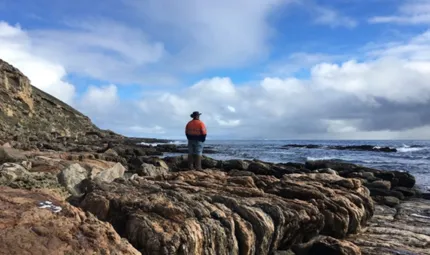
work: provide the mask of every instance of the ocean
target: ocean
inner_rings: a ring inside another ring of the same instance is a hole
[[[331,160],[340,160],[378,169],[408,171],[416,177],[417,186],[426,190],[430,190],[430,141],[417,140],[386,140],[382,141],[370,140],[340,140],[279,140],[275,141],[271,140],[245,141],[246,140],[216,141],[207,140],[206,145],[219,153],[207,155],[213,158],[221,160],[228,159],[258,159],[264,161],[277,163],[284,162],[294,162],[303,163],[309,160],[318,160],[322,159]],[[336,150],[328,148],[331,146],[358,146],[360,145],[369,145],[377,147],[386,147],[395,148],[398,152],[363,151],[345,150]],[[305,148],[297,147],[281,148],[287,144],[309,145],[307,144],[318,145],[318,148]],[[187,141],[176,141],[175,144],[185,144]]]

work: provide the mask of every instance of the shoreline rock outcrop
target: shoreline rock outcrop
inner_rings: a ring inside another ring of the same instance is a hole
[[[81,210],[70,205],[54,194],[42,190],[36,191],[23,190],[0,186],[0,254],[45,254],[49,255],[68,254],[120,254],[135,255],[140,254],[136,249],[132,247],[128,241],[120,237],[115,231],[110,224],[102,222],[90,214],[85,213]],[[39,202],[47,201],[61,207],[61,211],[57,213],[45,208],[40,208]]]
[[[188,171],[153,177],[137,177],[131,180],[100,184],[90,183],[87,194],[80,204],[81,208],[94,214],[101,220],[111,222],[119,234],[125,237],[144,254],[268,254],[279,249],[288,249],[291,245],[307,241],[321,233],[339,238],[343,238],[352,233],[357,233],[373,215],[373,203],[366,188],[358,181],[328,174],[296,175],[287,175],[280,179],[269,176],[258,176],[251,173],[236,173],[232,175],[216,170],[202,172]]]

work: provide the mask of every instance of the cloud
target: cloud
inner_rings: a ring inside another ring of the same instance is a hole
[[[148,69],[150,65],[157,63],[163,59],[166,55],[163,43],[151,40],[140,28],[101,18],[97,19],[94,18],[90,19],[83,19],[80,21],[68,22],[66,28],[56,29],[46,29],[30,30],[29,35],[32,39],[36,52],[40,55],[52,60],[63,63],[68,72],[77,74],[81,76],[112,82],[125,83],[142,82],[143,72],[148,74],[147,81],[149,81],[156,75],[156,71]],[[174,79],[167,76],[168,81]]]
[[[272,22],[274,18],[273,14],[294,0],[270,0],[262,2],[257,0],[219,1],[208,1],[186,0],[179,2],[173,0],[155,1],[122,0],[122,1],[107,1],[108,8],[97,3],[88,5],[81,2],[62,2],[55,6],[56,11],[45,19],[56,18],[50,27],[29,28],[26,32],[31,39],[34,53],[54,63],[60,63],[68,73],[119,85],[130,83],[148,85],[168,85],[180,83],[181,76],[206,71],[211,69],[243,67],[267,58],[270,53],[270,41],[275,33],[275,29]],[[41,15],[38,8],[27,8],[34,15]]]
[[[189,119],[189,114],[196,109],[203,112],[202,119],[206,122],[211,138],[270,138],[274,139],[309,138],[359,138],[363,139],[390,138],[430,138],[426,127],[430,126],[430,86],[427,82],[430,78],[430,57],[419,56],[418,52],[426,52],[425,45],[429,45],[427,32],[402,43],[397,42],[379,46],[369,51],[370,58],[364,61],[350,60],[339,63],[323,62],[316,64],[311,68],[309,77],[301,79],[297,78],[267,77],[252,84],[235,84],[229,77],[216,77],[202,80],[189,87],[175,93],[161,92],[145,96],[138,102],[140,119],[132,125],[151,127],[159,127],[163,132],[163,136],[183,138],[183,127]]]
[[[406,0],[400,5],[398,9],[397,14],[393,15],[385,16],[376,16],[369,19],[369,23],[394,23],[407,25],[430,24],[430,2],[427,0]]]
[[[163,6],[157,1],[138,2],[126,0],[133,9],[128,18],[138,25],[103,19],[81,18],[79,22],[68,23],[66,28],[23,31],[20,27],[0,22],[0,56],[28,74],[35,85],[67,102],[71,103],[94,120],[97,125],[128,135],[184,138],[183,132],[190,113],[197,110],[203,112],[202,118],[207,125],[210,138],[273,138],[429,138],[430,114],[430,86],[427,82],[430,78],[430,31],[408,40],[368,46],[359,60],[346,55],[329,55],[324,53],[298,52],[278,61],[268,73],[260,79],[239,84],[229,76],[213,76],[202,79],[187,87],[147,89],[141,91],[142,97],[131,100],[123,99],[122,83],[148,84],[155,80],[173,81],[178,73],[197,72],[254,65],[270,51],[270,39],[273,31],[268,16],[289,2],[280,0],[260,1],[221,1],[216,5],[190,0]],[[71,73],[98,79],[107,86],[89,86],[82,96],[76,95],[74,86],[64,78]],[[323,24],[348,23],[339,13],[317,9],[318,17]],[[291,75],[302,69],[308,74],[301,78]],[[199,12],[193,12],[193,8],[199,8]]]
[[[25,31],[23,31],[19,25],[11,26],[7,23],[0,21],[0,58],[8,62],[22,71],[31,81],[33,85],[49,93],[67,103],[72,103],[75,96],[75,87],[71,84],[65,81],[66,71],[64,67],[57,62],[47,60],[34,53],[36,49],[33,44],[32,40]]]
[[[319,6],[314,6],[312,9],[316,16],[315,21],[318,24],[328,25],[332,27],[342,27],[353,28],[357,26],[358,25],[358,21],[350,17],[344,15],[338,12],[337,10],[325,7]]]
[[[129,131],[138,133],[155,134],[165,134],[165,129],[159,126],[149,127],[136,126],[132,126],[127,130]]]
[[[380,57],[384,56],[395,57],[405,59],[414,60],[410,65],[418,67],[421,63],[421,61],[430,61],[430,49],[429,45],[430,41],[430,30],[429,30],[405,42],[392,42],[385,44],[376,44],[371,47],[368,47],[368,55],[375,57]],[[425,67],[425,65],[421,65],[421,69]]]
[[[78,107],[85,109],[89,114],[100,116],[102,114],[108,114],[118,106],[120,100],[117,91],[117,87],[112,84],[111,85],[99,87],[91,86],[89,87],[80,100]]]
[[[313,66],[323,62],[337,62],[343,60],[348,59],[348,56],[340,54],[338,55],[333,55],[322,53],[296,52],[288,56],[279,60],[273,61],[269,64],[266,71],[261,74],[264,76],[273,76],[286,77],[291,76],[298,72],[302,71],[306,71],[313,67]]]
[[[154,0],[143,1],[131,0],[127,2],[134,8],[136,15],[148,25],[148,31],[151,27],[162,28],[157,34],[175,48],[171,52],[173,58],[170,64],[184,71],[199,71],[211,68],[222,68],[243,66],[263,58],[269,53],[268,42],[274,31],[269,22],[270,15],[284,5],[294,1],[292,0],[269,0],[265,1],[253,0],[244,0],[230,1],[226,0],[214,1],[186,0],[181,1],[169,0],[162,1]]]
[[[248,67],[268,59],[272,51],[271,45],[276,34],[276,25],[278,14],[291,4],[297,3],[297,0],[268,0],[263,2],[258,0],[214,1],[182,0],[180,3],[174,0],[149,0],[143,1],[133,0],[109,1],[105,4],[112,7],[108,8],[98,3],[87,5],[82,1],[62,2],[52,7],[57,11],[45,17],[46,21],[54,19],[50,26],[29,29],[24,31],[31,40],[32,53],[52,63],[60,63],[67,73],[81,77],[90,78],[120,85],[131,83],[145,85],[179,85],[182,76],[213,70]],[[317,16],[316,23],[334,26],[354,26],[356,22],[332,9],[312,4],[310,12]],[[33,8],[29,5],[22,10],[37,16],[42,16],[39,8]],[[306,10],[309,6],[303,5],[301,11]]]

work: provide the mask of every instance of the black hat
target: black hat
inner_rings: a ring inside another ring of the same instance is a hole
[[[195,111],[189,116],[192,118],[194,118],[196,116],[201,116],[199,115],[203,114],[197,111]]]

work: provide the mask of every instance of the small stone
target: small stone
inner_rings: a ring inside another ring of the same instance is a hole
[[[380,180],[369,183],[366,183],[365,186],[369,188],[373,188],[385,190],[390,190],[391,188],[391,182],[387,181]]]
[[[390,196],[385,196],[383,199],[383,203],[388,206],[393,207],[394,207],[400,204],[400,200],[398,198]]]
[[[406,197],[412,197],[416,195],[416,192],[412,189],[404,187],[396,187],[392,190],[400,192]]]
[[[316,170],[316,172],[320,173],[324,173],[338,175],[338,174],[335,170],[328,168],[324,168],[322,169]]]
[[[105,154],[105,155],[113,157],[118,157],[118,153],[114,150],[110,148],[111,149],[109,149],[103,153]]]
[[[23,161],[22,160],[21,165],[28,170],[31,170],[32,166],[32,162],[28,161]]]
[[[370,179],[374,179],[375,177],[373,173],[371,172],[364,172],[362,173],[362,177],[364,177],[364,178],[369,180]]]

